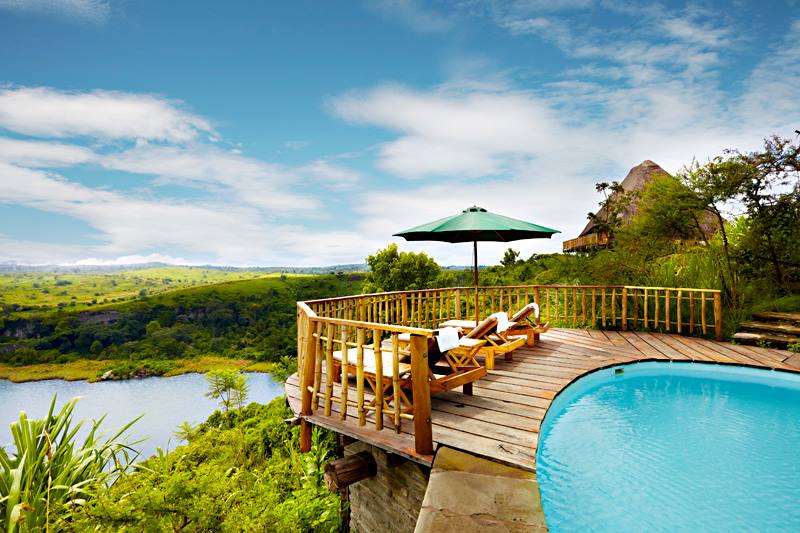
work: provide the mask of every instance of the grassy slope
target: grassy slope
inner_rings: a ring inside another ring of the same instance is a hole
[[[50,363],[46,364],[35,364],[18,367],[0,363],[0,379],[6,379],[15,383],[56,379],[63,379],[69,381],[87,380],[92,382],[97,381],[104,371],[118,362],[111,360],[96,360],[82,359],[63,364]],[[239,369],[245,372],[270,372],[274,364],[262,362],[255,362],[243,359],[234,359],[210,356],[205,356],[194,359],[182,359],[176,361],[176,367],[165,374],[166,377],[191,373],[204,373],[217,368],[230,368]]]
[[[230,281],[267,277],[277,277],[281,274],[266,274],[254,271],[227,271],[197,267],[186,267],[174,266],[107,272],[33,272],[0,274],[0,304],[17,304],[21,306],[35,306],[40,308],[33,312],[55,311],[60,303],[67,305],[69,310],[81,310],[117,300],[136,300],[142,290],[151,295],[173,290]],[[22,316],[33,313],[29,311]]]
[[[287,287],[279,274],[260,274],[258,278],[241,280],[236,279],[164,292],[143,298],[92,306],[92,311],[109,310],[129,312],[141,307],[163,306],[168,307],[184,306],[188,303],[213,299],[228,301],[244,300],[258,294],[262,297],[270,291]],[[81,380],[96,381],[103,372],[120,363],[120,360],[82,358],[62,364],[50,363],[15,366],[0,363],[0,378],[18,382],[52,379]],[[212,353],[205,353],[199,357],[175,360],[175,367],[164,375],[169,376],[192,372],[206,372],[213,368],[225,367],[238,368],[250,372],[270,372],[274,363],[258,362],[240,358],[219,357]],[[41,312],[27,313],[27,318],[52,315],[52,319],[76,313],[79,309],[68,307],[53,314],[53,310]],[[97,274],[74,275],[76,283],[65,288],[85,289],[86,284],[92,284]],[[338,286],[332,282],[331,286],[319,289],[325,292],[324,296],[337,296],[348,285]],[[289,275],[294,279],[318,276],[306,275]],[[196,274],[201,274],[203,269],[191,269]],[[226,274],[212,269],[210,273]],[[151,269],[163,272],[171,269]]]

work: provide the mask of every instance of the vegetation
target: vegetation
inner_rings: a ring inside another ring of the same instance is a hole
[[[172,266],[160,266],[148,268],[97,272],[65,268],[52,271],[29,271],[0,273],[0,299],[5,313],[20,313],[27,315],[34,313],[53,312],[59,309],[84,310],[105,304],[138,299],[143,296],[158,294],[167,291],[228,281],[265,277],[265,272],[253,270],[224,269]],[[271,274],[272,278],[280,274]]]
[[[62,520],[77,508],[90,502],[119,476],[123,476],[136,454],[123,440],[125,432],[135,421],[130,423],[109,438],[102,438],[98,432],[103,420],[93,422],[87,436],[79,443],[77,435],[86,420],[73,426],[73,413],[77,398],[65,403],[59,412],[55,412],[56,399],[54,396],[47,417],[30,420],[22,411],[19,421],[11,424],[14,451],[10,454],[0,447],[0,522],[6,532],[27,531],[60,530]]]
[[[217,368],[229,368],[247,372],[274,372],[278,369],[283,370],[281,363],[255,362],[248,360],[209,356],[203,356],[192,359],[180,359],[172,361],[144,360],[135,362],[108,360],[79,359],[65,363],[47,363],[16,366],[0,363],[0,378],[15,382],[37,381],[51,379],[98,381],[108,371],[113,372],[109,379],[125,379],[132,376],[135,371],[145,369],[152,375],[162,375],[167,377],[191,373],[204,373]],[[157,370],[165,370],[161,374]]]
[[[366,275],[363,286],[363,292],[381,292],[407,290],[415,290],[449,285],[456,279],[450,271],[443,271],[433,258],[424,253],[400,252],[397,245],[393,243],[365,259],[371,270]]]
[[[325,488],[322,477],[325,463],[333,457],[333,435],[315,429],[311,453],[299,454],[299,431],[283,422],[290,414],[283,398],[277,398],[267,405],[251,404],[244,408],[215,413],[197,428],[183,427],[188,443],[168,453],[163,451],[135,467],[134,471],[123,475],[107,490],[70,515],[67,530],[162,531],[231,531],[336,532],[340,525],[340,498]]]
[[[323,276],[299,276],[246,280],[173,291],[129,302],[106,305],[89,314],[65,311],[27,316],[12,314],[0,319],[0,363],[13,366],[47,363],[65,364],[81,359],[115,361],[114,366],[104,365],[101,371],[112,369],[117,377],[124,377],[142,367],[150,374],[170,374],[181,366],[177,361],[207,356],[226,357],[285,365],[285,358],[294,358],[296,350],[295,327],[295,301],[357,292],[360,287],[360,275]]]
[[[207,373],[206,378],[209,384],[209,390],[205,396],[219,401],[224,413],[227,413],[233,406],[242,408],[246,402],[249,391],[249,386],[247,382],[247,377],[235,370],[229,369],[215,369]]]

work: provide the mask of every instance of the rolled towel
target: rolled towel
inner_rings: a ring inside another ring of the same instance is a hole
[[[440,352],[444,353],[445,352],[458,346],[459,344],[459,328],[451,327],[446,327],[438,330],[437,342]]]
[[[497,319],[497,323],[496,330],[498,333],[502,333],[508,329],[510,325],[508,316],[506,312],[498,312],[491,315]]]
[[[529,305],[533,307],[534,311],[534,315],[537,320],[539,319],[540,315],[540,309],[538,304],[534,302],[529,304]]]

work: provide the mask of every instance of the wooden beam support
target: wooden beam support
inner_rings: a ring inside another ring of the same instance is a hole
[[[368,451],[363,451],[356,454],[347,456],[336,460],[326,465],[324,475],[324,480],[328,488],[332,491],[340,491],[357,482],[376,475],[377,471],[377,465],[372,455]]]
[[[433,453],[432,425],[431,416],[431,403],[428,361],[427,338],[412,334],[410,343],[411,353],[413,401],[414,410],[413,417],[415,432],[415,449],[417,453],[428,455]]]
[[[316,342],[314,337],[311,333],[315,328],[315,323],[311,317],[308,317],[306,324],[307,337],[305,340],[305,354],[303,358],[303,363],[301,379],[301,415],[307,416],[312,414],[312,394],[309,390],[309,385],[313,384],[316,361]],[[300,445],[300,451],[303,453],[310,451],[312,443],[312,429],[310,424],[305,419],[301,420]]]

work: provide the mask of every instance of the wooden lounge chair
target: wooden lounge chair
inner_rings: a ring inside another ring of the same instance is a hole
[[[504,333],[503,337],[509,337],[521,335],[525,336],[528,346],[533,346],[541,333],[547,332],[550,327],[549,322],[541,324],[537,311],[537,305],[531,302],[509,318],[509,328]],[[449,320],[440,324],[439,327],[458,327],[468,333],[472,331],[475,327],[475,320]]]
[[[480,353],[485,356],[486,370],[494,370],[494,360],[497,355],[503,354],[507,361],[511,361],[511,353],[525,342],[524,337],[509,337],[506,332],[498,333],[497,328],[497,317],[490,316],[472,328],[461,340],[461,344],[449,352],[454,356],[467,355],[473,358]],[[450,325],[453,320],[444,324]],[[514,325],[510,322],[510,327]]]
[[[529,303],[508,319],[512,324],[506,332],[507,336],[525,335],[528,346],[533,347],[540,334],[547,332],[550,328],[549,322],[542,324],[540,318],[538,305],[534,303]]]
[[[452,390],[461,386],[465,394],[472,394],[472,383],[485,376],[488,371],[475,360],[477,349],[472,349],[465,353],[452,354],[453,349],[443,354],[439,351],[436,339],[432,337],[428,341],[428,354],[429,368],[428,372],[429,386],[431,394]],[[398,364],[399,390],[393,391],[400,396],[398,400],[404,413],[414,410],[405,391],[412,388],[411,366],[407,361],[409,355],[406,349],[398,350],[400,360]],[[393,396],[386,393],[393,386],[393,346],[384,344],[381,348],[382,370],[382,388],[384,401],[388,404]],[[364,347],[363,352],[364,378],[375,393],[377,393],[378,383],[376,357],[373,349]],[[357,375],[357,348],[349,348],[347,352],[347,373],[352,376]],[[334,378],[337,382],[341,379],[342,351],[333,351],[334,367]],[[465,345],[480,347],[487,343],[483,340],[475,341],[469,340]],[[443,360],[446,366],[436,364]]]

